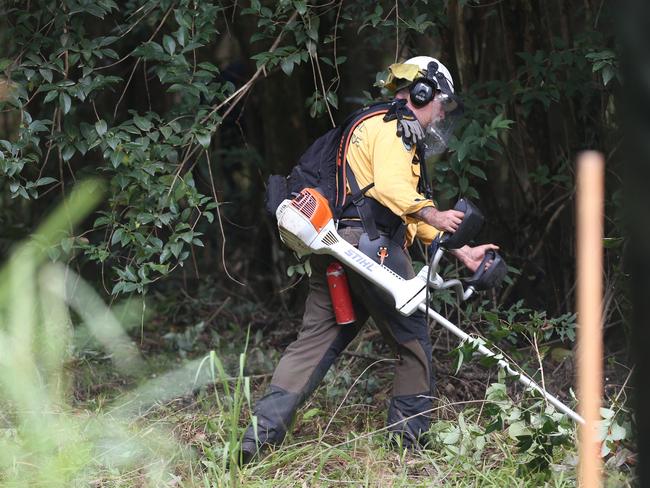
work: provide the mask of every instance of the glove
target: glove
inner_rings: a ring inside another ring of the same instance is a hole
[[[405,145],[411,147],[416,146],[419,142],[423,140],[425,136],[424,131],[413,113],[406,105],[406,99],[395,99],[391,105],[383,120],[387,122],[393,120],[397,119],[397,127],[396,136],[401,137]]]
[[[425,135],[421,126],[417,119],[413,121],[405,119],[398,120],[396,134],[401,137],[404,143],[412,147],[417,145],[424,139]]]

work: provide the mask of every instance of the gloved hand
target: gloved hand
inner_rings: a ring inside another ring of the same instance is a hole
[[[396,135],[401,138],[406,145],[411,146],[416,146],[425,136],[424,131],[414,114],[406,105],[406,99],[397,99],[393,101],[391,106],[384,117],[384,121],[389,121],[397,119],[397,128]]]

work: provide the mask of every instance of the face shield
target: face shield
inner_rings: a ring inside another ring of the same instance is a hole
[[[423,143],[425,157],[442,154],[447,149],[449,141],[464,111],[462,101],[452,93],[446,93],[440,92],[435,95],[433,102],[440,108],[432,116],[433,120],[425,127],[425,136]]]
[[[425,138],[421,143],[424,147],[425,157],[441,154],[447,149],[449,141],[464,111],[461,99],[454,94],[453,80],[449,71],[441,62],[434,58],[425,56],[419,56],[410,59],[403,63],[392,64],[388,69],[388,78],[380,85],[391,91],[396,92],[409,86],[411,101],[421,98],[420,103],[416,107],[423,107],[429,103],[434,104],[431,121],[423,127],[425,134]],[[423,83],[429,87],[421,87]],[[418,93],[414,94],[415,89]]]

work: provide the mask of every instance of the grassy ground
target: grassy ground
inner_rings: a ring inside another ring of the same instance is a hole
[[[239,358],[233,344],[243,345],[245,338],[235,332],[220,332],[218,337],[208,328],[201,328],[190,341],[192,350],[181,360],[177,350],[179,337],[172,335],[164,339],[149,330],[146,360],[147,374],[136,382],[113,370],[109,360],[89,351],[68,366],[74,373],[77,412],[108,410],[128,391],[164,376],[165,372],[204,354],[210,346],[218,345],[230,391],[226,392],[222,382],[197,388],[190,394],[154,402],[129,418],[129,425],[136,426],[134,436],[146,443],[148,430],[154,429],[176,447],[172,456],[158,462],[159,453],[152,451],[145,462],[136,456],[123,465],[110,468],[97,463],[93,486],[298,486],[347,486],[400,487],[404,486],[515,487],[541,486],[558,487],[575,486],[576,449],[563,447],[555,449],[550,456],[551,466],[539,473],[523,472],[530,457],[519,452],[516,441],[505,430],[483,435],[487,420],[484,411],[485,388],[496,378],[477,365],[468,365],[456,376],[450,376],[451,360],[443,356],[438,365],[441,396],[436,398],[431,448],[417,452],[402,451],[388,441],[384,428],[386,405],[390,392],[391,366],[389,353],[379,342],[373,349],[369,342],[376,334],[371,330],[351,345],[350,352],[336,364],[314,396],[299,412],[291,434],[282,446],[255,463],[240,470],[227,468],[233,432],[240,433],[249,419],[248,398],[255,399],[269,382],[268,374],[282,346],[291,337],[268,337],[259,333],[250,340],[246,373],[251,375],[250,385],[239,382],[241,405],[239,415],[233,402]],[[631,486],[632,478],[627,465],[616,467],[611,462],[607,469],[607,486]]]
[[[39,293],[14,293],[6,297],[7,325],[0,329],[0,486],[85,487],[366,486],[575,487],[575,428],[569,421],[558,422],[539,400],[523,399],[514,383],[507,389],[497,372],[470,362],[454,375],[447,337],[434,330],[434,360],[439,380],[428,449],[415,452],[405,451],[388,441],[384,423],[391,386],[392,355],[370,326],[354,341],[298,415],[285,443],[256,463],[239,470],[233,462],[240,436],[250,419],[250,406],[266,387],[279,354],[294,337],[298,326],[296,318],[274,323],[287,312],[271,312],[244,300],[214,302],[214,297],[199,292],[200,299],[179,299],[157,307],[155,317],[147,317],[142,303],[115,305],[111,312],[89,286],[78,280],[70,270],[50,265],[39,276]],[[606,466],[607,486],[631,486],[633,458],[619,426],[610,433],[614,439]],[[566,400],[571,377],[570,360],[563,356],[555,362],[546,360],[547,386]],[[619,380],[617,399],[627,391]],[[60,291],[74,284],[74,296]],[[11,276],[19,280],[26,274],[20,269]],[[519,355],[536,359],[526,348]],[[532,428],[535,418],[545,422]],[[240,324],[249,324],[247,335]]]

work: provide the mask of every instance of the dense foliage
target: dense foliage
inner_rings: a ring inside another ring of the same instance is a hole
[[[119,6],[111,0],[93,2],[66,0],[60,4],[46,1],[3,2],[1,67],[4,71],[0,151],[3,247],[28,234],[40,214],[85,175],[102,175],[111,185],[105,204],[82,230],[61,235],[60,246],[51,250],[52,258],[101,266],[106,288],[114,293],[141,291],[192,257],[197,270],[202,264],[195,247],[207,244],[202,233],[209,232],[211,248],[228,238],[245,243],[239,253],[226,249],[222,265],[227,270],[230,260],[248,260],[272,239],[272,226],[260,224],[264,175],[287,169],[314,136],[362,102],[382,94],[370,86],[390,62],[416,54],[437,54],[456,73],[457,86],[468,102],[468,114],[449,155],[434,163],[436,200],[444,207],[459,195],[480,198],[491,223],[488,237],[501,243],[512,264],[523,271],[515,289],[538,305],[561,313],[571,309],[573,220],[571,210],[573,160],[579,148],[596,147],[610,156],[609,233],[619,238],[616,169],[618,130],[613,90],[620,82],[609,16],[610,2],[584,2],[571,10],[562,2],[517,2],[486,4],[476,1],[359,2],[310,5],[303,1],[235,3],[178,1],[129,1]],[[243,232],[221,220],[222,215],[250,227]],[[265,272],[272,271],[267,263],[257,264]],[[257,280],[247,272],[240,280]],[[283,260],[274,270],[287,268]]]

